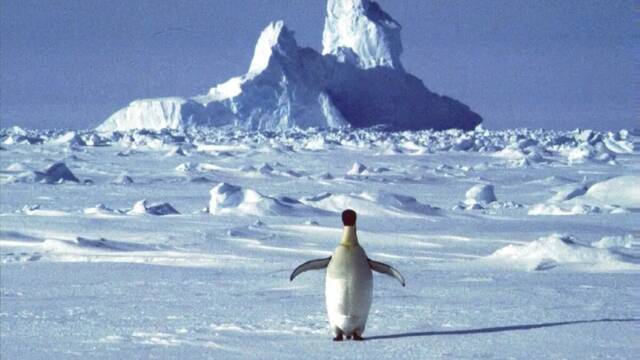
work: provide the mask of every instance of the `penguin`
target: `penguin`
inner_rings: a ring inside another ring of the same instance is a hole
[[[305,271],[322,269],[326,268],[325,294],[326,306],[331,331],[335,334],[334,341],[342,341],[344,337],[360,341],[364,340],[362,336],[365,328],[371,304],[373,287],[372,270],[395,278],[405,287],[405,281],[402,275],[391,266],[368,258],[364,250],[359,244],[356,229],[356,212],[350,209],[342,212],[343,230],[342,240],[335,250],[332,256],[326,258],[310,260],[298,266],[290,275],[290,281]]]

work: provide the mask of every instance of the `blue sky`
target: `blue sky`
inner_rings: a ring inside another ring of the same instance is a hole
[[[258,34],[271,21],[281,19],[295,32],[299,44],[320,50],[325,8],[324,0],[165,0],[2,0],[0,4],[0,118],[2,126],[17,125],[34,128],[89,128],[97,125],[112,113],[137,98],[168,96],[191,96],[205,92],[215,84],[247,71]],[[429,89],[461,100],[483,116],[487,128],[523,127],[569,129],[579,127],[599,130],[640,127],[640,5],[633,0],[602,1],[586,0],[436,0],[380,0],[381,6],[403,25],[403,64],[408,71],[423,79]]]

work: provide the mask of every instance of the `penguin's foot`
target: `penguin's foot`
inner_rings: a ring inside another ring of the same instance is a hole
[[[354,333],[353,336],[353,340],[358,341],[362,341],[365,339],[359,335],[360,334]]]
[[[337,334],[336,337],[333,338],[333,341],[343,341],[343,333],[341,332]]]

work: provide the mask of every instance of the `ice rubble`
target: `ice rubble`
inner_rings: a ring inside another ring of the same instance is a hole
[[[134,215],[154,215],[159,216],[180,214],[171,204],[167,203],[157,203],[149,205],[147,200],[140,200],[134,204],[131,210],[127,212],[127,214]]]
[[[225,157],[258,152],[276,152],[321,151],[333,150],[337,148],[374,150],[377,154],[384,155],[386,150],[393,149],[394,154],[418,155],[444,151],[475,152],[486,153],[498,159],[507,159],[508,163],[495,162],[489,165],[493,167],[507,166],[550,165],[555,166],[576,164],[570,159],[572,151],[588,146],[594,151],[584,160],[602,164],[616,165],[615,161],[601,162],[596,159],[610,155],[612,160],[617,157],[640,152],[640,136],[625,130],[614,132],[601,132],[589,131],[591,137],[585,138],[583,130],[566,131],[526,129],[488,130],[479,127],[471,131],[452,129],[441,131],[428,130],[389,132],[374,128],[360,129],[346,128],[321,130],[313,128],[305,129],[287,128],[276,131],[251,131],[234,128],[210,128],[164,129],[157,131],[142,129],[101,133],[94,130],[80,130],[75,132],[88,144],[90,139],[101,146],[114,146],[123,147],[118,156],[131,156],[143,149],[163,151],[176,155],[180,152],[188,154],[195,152],[205,153],[218,157]],[[38,131],[7,128],[0,128],[0,141],[8,146],[23,146],[47,144],[54,145],[51,140],[59,138],[68,133],[55,130]],[[608,149],[617,147],[626,149],[630,152],[617,153]],[[14,141],[25,136],[38,141]],[[464,138],[465,146],[459,145]]]
[[[268,130],[311,127],[332,128],[350,125],[358,128],[381,124],[395,130],[432,128],[437,129],[457,128],[472,129],[482,121],[481,117],[456,100],[430,92],[419,79],[405,72],[400,61],[401,52],[400,25],[381,9],[376,2],[368,0],[328,0],[323,38],[323,56],[312,49],[298,47],[291,31],[280,21],[273,22],[264,29],[258,40],[248,72],[211,88],[207,94],[188,98],[175,97],[137,100],[110,116],[97,130],[105,132],[138,129],[181,129],[194,126],[233,127],[251,130]]]
[[[358,162],[355,162],[352,166],[352,167],[347,173],[347,175],[354,176],[363,175],[367,175],[370,173],[369,172],[366,166]]]
[[[283,129],[276,131],[250,131],[233,128],[203,128],[148,130],[132,130],[101,133],[91,130],[81,130],[74,132],[88,144],[90,139],[101,146],[112,146],[123,147],[118,156],[131,156],[144,149],[162,151],[177,155],[180,151],[188,155],[192,153],[205,153],[218,157],[228,157],[242,154],[275,152],[326,151],[338,148],[372,150],[377,154],[384,155],[392,148],[393,154],[418,155],[446,151],[487,153],[498,160],[506,158],[507,163],[498,161],[477,166],[502,167],[575,165],[570,153],[589,145],[593,151],[585,160],[600,164],[616,165],[615,161],[599,162],[597,158],[611,156],[610,159],[640,152],[640,137],[626,130],[615,132],[601,132],[589,131],[590,137],[585,137],[585,130],[565,131],[523,129],[489,130],[479,127],[472,131],[463,131],[456,129],[441,131],[430,130],[390,132],[374,128],[362,129]],[[39,131],[7,128],[1,128],[0,133],[0,142],[13,146],[46,145],[54,146],[51,140],[59,138],[68,133],[54,130]],[[177,171],[192,171],[196,164],[185,163]],[[630,153],[616,153],[608,149],[617,147],[627,149]],[[14,141],[21,137],[27,137],[39,141]],[[465,145],[460,147],[461,139],[465,139]]]
[[[65,211],[59,210],[47,209],[43,209],[40,204],[36,204],[32,205],[26,205],[21,209],[21,213],[32,216],[57,217],[66,216],[70,214]]]
[[[101,203],[93,207],[83,209],[83,213],[87,215],[102,216],[120,215],[126,213],[125,211],[117,210],[112,209]]]
[[[494,193],[494,186],[491,184],[479,184],[474,186],[467,191],[465,195],[465,204],[468,206],[472,206],[476,205],[485,206],[498,200],[497,199]]]
[[[71,147],[92,146],[102,146],[106,145],[106,139],[100,135],[94,132],[82,131],[54,131],[48,130],[44,131],[30,130],[23,129],[14,125],[13,127],[0,129],[0,135],[3,144],[8,145],[18,144],[31,145],[35,145],[47,143],[53,145],[67,145]]]
[[[188,162],[180,164],[174,169],[178,172],[184,173],[188,173],[192,172],[196,169],[196,165],[191,162]]]
[[[184,148],[180,146],[176,146],[168,152],[165,156],[165,157],[182,156],[188,156],[189,154],[188,152],[184,150]]]
[[[51,140],[51,143],[58,145],[81,146],[85,146],[87,145],[83,138],[75,131],[70,131],[58,137]]]
[[[129,185],[134,183],[133,179],[129,176],[125,174],[122,174],[120,175],[112,181],[112,184],[119,185]]]
[[[455,210],[486,210],[493,212],[500,210],[518,209],[523,207],[522,205],[513,201],[499,201],[495,195],[495,186],[492,184],[477,184],[470,188],[465,194],[465,201],[452,208]]]
[[[264,163],[256,168],[252,165],[245,165],[238,168],[231,168],[209,163],[200,163],[196,165],[191,164],[192,167],[190,171],[210,172],[222,175],[224,174],[245,177],[279,176],[296,178],[300,177],[304,174],[293,170],[287,169],[281,164],[277,163]],[[182,172],[189,172],[184,169],[184,164],[182,164]]]
[[[4,128],[0,130],[0,134],[2,135],[2,144],[6,145],[21,144],[32,145],[44,143],[44,139],[38,136],[37,132],[33,131],[28,131],[17,126],[14,126],[9,128]]]
[[[43,172],[36,172],[36,182],[40,177],[42,181],[49,183],[56,183],[61,181],[65,181],[78,182],[80,181],[68,168],[65,163],[61,162],[57,162],[50,166]]]
[[[21,163],[15,163],[8,166],[5,172],[12,174],[6,177],[3,177],[1,183],[32,183],[55,184],[61,184],[65,182],[70,182],[79,183],[80,181],[71,171],[64,162],[56,162],[41,171],[35,171]]]

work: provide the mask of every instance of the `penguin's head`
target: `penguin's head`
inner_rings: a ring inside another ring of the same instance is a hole
[[[342,212],[342,221],[344,226],[355,226],[357,217],[355,211],[350,209],[347,209]]]
[[[355,225],[356,223],[356,211],[349,209],[342,211],[342,219],[344,227],[342,240],[340,244],[350,249],[354,247],[354,246],[358,246],[358,242]]]

